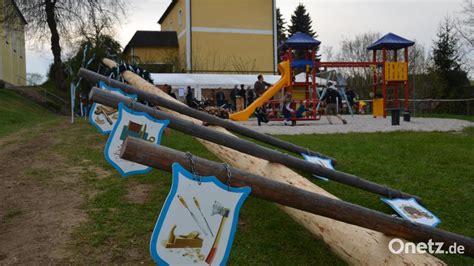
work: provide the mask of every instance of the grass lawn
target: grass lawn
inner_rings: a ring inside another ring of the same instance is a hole
[[[0,89],[0,137],[4,136],[10,133],[16,132],[23,128],[32,126],[42,122],[49,122],[58,118],[53,114],[32,101],[28,100],[21,96],[20,96],[13,91],[5,89]]]
[[[427,207],[441,218],[440,228],[474,237],[474,205],[471,198],[474,188],[474,130],[471,128],[460,133],[414,133],[410,132],[289,136],[279,137],[324,153],[338,159],[337,169],[361,176],[369,180],[385,184],[422,197]],[[81,173],[80,178],[84,185],[84,195],[87,199],[83,207],[89,219],[74,231],[71,249],[75,261],[86,264],[139,263],[152,264],[148,249],[151,233],[171,184],[170,174],[156,170],[146,175],[133,176],[124,180],[105,160],[103,153],[106,137],[99,134],[96,129],[80,119],[74,124],[61,131],[56,142],[51,148],[51,152],[62,157],[70,168],[96,169]],[[229,261],[231,265],[277,264],[304,265],[345,265],[321,240],[317,239],[271,203],[250,197],[244,204]],[[50,123],[57,126],[59,118],[31,109],[23,102],[0,110],[0,137],[23,127],[30,126],[29,121],[46,126]],[[332,182],[315,180],[305,174],[316,183],[342,199],[387,213],[393,213],[389,207],[380,201],[378,196]],[[190,137],[172,130],[170,136],[164,136],[162,144],[183,151],[191,151],[196,155],[214,160],[218,160],[195,140]],[[452,255],[439,257],[452,265],[473,265],[474,259]],[[146,188],[147,195],[142,202],[130,200],[129,193],[135,187]],[[0,90],[0,102],[5,94],[13,101],[16,97]],[[13,120],[23,121],[11,126]],[[14,106],[21,107],[18,111]]]
[[[474,167],[472,163],[474,156],[474,130],[467,130],[462,133],[421,133],[401,132],[391,133],[285,136],[279,137],[338,158],[338,169],[361,176],[373,181],[385,184],[422,197],[427,207],[441,218],[440,228],[474,237],[474,228],[470,225],[474,219],[474,207],[472,201],[472,193],[474,189]],[[101,250],[113,242],[116,250],[114,257],[117,262],[125,260],[123,251],[133,247],[147,250],[149,238],[157,216],[170,187],[170,174],[154,170],[152,174],[122,179],[115,173],[103,180],[90,182],[91,189],[102,191],[89,204],[91,221],[77,232],[79,240],[77,250],[81,253],[88,249],[93,258],[100,258]],[[229,264],[313,264],[316,257],[319,264],[343,264],[321,241],[314,238],[300,226],[270,203],[251,198],[244,204],[241,214],[242,222],[237,232]],[[73,130],[74,139],[80,143],[93,142],[95,146],[83,151],[78,146],[60,147],[65,156],[73,155],[72,160],[76,161],[87,158],[106,169],[111,169],[103,158],[102,149],[106,139],[89,126],[79,126]],[[380,201],[378,196],[355,189],[333,182],[324,182],[315,180],[315,182],[341,198],[361,205],[388,213],[393,213],[389,207]],[[194,139],[173,130],[171,135],[163,138],[163,145],[184,151],[190,150],[197,155],[215,160],[217,159]],[[148,184],[153,188],[147,201],[142,204],[134,204],[126,201],[127,187],[130,182]],[[441,256],[442,259],[451,264],[472,264],[474,260],[460,256]]]

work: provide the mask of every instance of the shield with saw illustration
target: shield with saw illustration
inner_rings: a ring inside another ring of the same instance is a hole
[[[136,112],[128,108],[121,102],[118,107],[119,114],[118,119],[108,139],[105,150],[105,156],[108,162],[114,166],[119,171],[122,176],[129,176],[135,174],[141,174],[146,173],[151,170],[151,167],[125,160],[120,157],[120,153],[123,143],[127,137],[134,137],[143,139],[155,144],[159,144],[164,130],[170,121],[166,120],[158,120],[145,113],[140,112]]]
[[[111,132],[119,116],[118,109],[110,107],[94,102],[91,108],[89,115],[89,119],[90,123],[96,127],[99,131],[103,135],[107,134]],[[110,91],[110,92],[128,97],[133,100],[137,99],[136,95],[127,94],[119,89],[108,86],[104,82],[99,82],[99,88],[101,89]]]
[[[172,174],[173,178],[171,190],[163,206],[155,227],[150,244],[151,255],[158,265],[224,265],[228,259],[238,220],[239,211],[244,201],[250,193],[250,188],[246,187],[238,188],[233,188],[221,182],[214,176],[196,176],[185,169],[178,163],[173,163],[172,168]]]

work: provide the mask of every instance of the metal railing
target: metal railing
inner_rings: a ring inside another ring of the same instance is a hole
[[[28,85],[24,86],[15,86],[11,87],[11,89],[15,89],[18,91],[23,91],[20,89],[30,89],[34,90],[40,95],[43,97],[43,101],[56,106],[56,108],[61,109],[64,111],[68,110],[69,102],[63,98],[41,86],[37,85],[27,86]],[[19,81],[23,80],[27,83],[27,79],[21,76],[17,76],[17,77]]]
[[[410,111],[413,115],[418,112],[419,113],[449,113],[465,115],[474,115],[474,98],[460,99],[443,99],[428,98],[424,99],[408,99]],[[403,103],[404,99],[400,97],[399,101],[399,108],[403,108]],[[393,104],[394,99],[387,99],[387,105]],[[373,101],[372,99],[364,99],[365,102],[369,103]]]

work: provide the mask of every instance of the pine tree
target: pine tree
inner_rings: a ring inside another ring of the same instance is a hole
[[[296,8],[292,16],[291,17],[291,24],[288,29],[289,34],[290,36],[296,33],[297,32],[301,32],[306,34],[312,37],[317,37],[316,33],[313,31],[312,26],[312,22],[311,18],[304,5],[300,3]]]
[[[457,37],[453,22],[447,18],[440,26],[437,35],[438,39],[434,42],[432,55],[433,65],[431,71],[437,74],[445,84],[437,94],[438,97],[461,97],[465,96],[464,89],[465,86],[469,85],[469,81],[467,76],[467,72],[462,68],[462,62],[460,52],[459,38]]]
[[[282,42],[286,41],[287,37],[286,30],[287,32],[286,26],[286,22],[282,16],[282,15],[279,8],[278,7],[276,11],[277,27],[277,44],[280,45],[281,45]]]

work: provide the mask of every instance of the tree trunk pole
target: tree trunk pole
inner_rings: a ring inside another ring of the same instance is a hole
[[[276,163],[282,164],[292,168],[297,169],[328,178],[335,181],[384,196],[390,198],[414,198],[420,201],[418,197],[360,178],[356,176],[326,168],[299,158],[293,157],[278,151],[264,147],[247,140],[239,138],[235,136],[222,133],[214,129],[193,123],[179,118],[175,115],[169,114],[151,107],[138,103],[127,97],[93,87],[89,96],[91,101],[115,108],[121,103],[136,111],[144,112],[160,120],[170,120],[169,127],[192,136],[219,144],[244,153]]]
[[[230,181],[230,185],[237,187],[249,186],[252,190],[252,195],[282,205],[340,221],[370,229],[389,235],[415,242],[423,242],[427,243],[430,239],[434,242],[443,242],[445,246],[456,244],[464,246],[466,255],[474,257],[474,240],[470,238],[412,222],[340,200],[327,197],[286,184],[230,167],[231,179],[227,178],[227,169],[223,164],[193,156],[195,170],[202,176],[215,176],[223,183]],[[136,138],[129,137],[125,141],[121,151],[121,158],[141,164],[171,172],[173,163],[177,162],[191,170],[190,160],[184,152],[179,151]]]
[[[335,220],[312,214],[292,208],[276,205],[310,232],[324,241],[332,250],[336,254],[351,265],[446,265],[442,261],[428,254],[392,254],[387,247],[391,238],[379,232],[344,223]],[[336,197],[290,169],[282,165],[269,162],[204,140],[197,139],[211,152],[227,163],[243,170],[289,184],[299,188],[337,199]],[[137,88],[157,95],[163,98],[173,101],[178,101],[160,90],[158,90],[151,84],[129,71],[125,71],[121,74],[131,85]],[[105,58],[102,62],[110,68],[116,67],[116,63]],[[181,114],[177,114],[180,118],[197,123],[202,122]],[[214,129],[227,134],[232,134],[222,128],[217,127]]]

